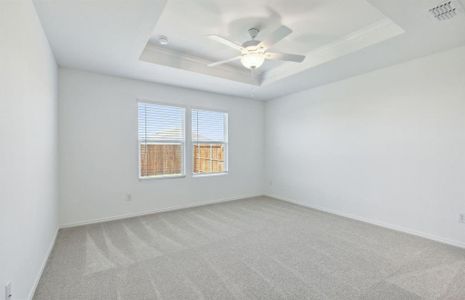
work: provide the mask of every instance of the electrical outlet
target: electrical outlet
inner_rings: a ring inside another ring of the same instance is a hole
[[[11,282],[8,282],[5,286],[5,300],[13,299],[12,298],[12,286]]]
[[[459,222],[463,224],[465,224],[465,214],[460,214],[459,217]]]

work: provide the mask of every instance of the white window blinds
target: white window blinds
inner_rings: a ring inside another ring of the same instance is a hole
[[[140,177],[154,177],[175,176],[184,174],[185,125],[185,109],[181,107],[161,105],[152,103],[148,103],[138,102],[138,129],[139,151],[139,163]]]
[[[228,114],[223,112],[209,111],[206,110],[192,109],[192,133],[193,155],[193,174],[223,173],[227,171],[227,153],[228,137],[227,132]]]

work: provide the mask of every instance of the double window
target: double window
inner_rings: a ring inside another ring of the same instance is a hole
[[[186,109],[182,107],[162,105],[153,103],[138,102],[138,136],[139,158],[139,178],[171,177],[184,176],[186,172],[186,149],[192,161],[192,175],[199,175],[218,174],[227,172],[228,132],[227,134],[228,113],[198,109],[192,109],[188,115],[191,119],[190,123],[186,123]],[[186,124],[190,124],[191,140],[186,148]]]

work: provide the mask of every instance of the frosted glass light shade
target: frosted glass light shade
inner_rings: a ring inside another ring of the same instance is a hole
[[[264,62],[265,58],[263,53],[254,53],[248,52],[250,53],[243,54],[241,58],[241,62],[243,66],[249,69],[256,69],[260,67]]]

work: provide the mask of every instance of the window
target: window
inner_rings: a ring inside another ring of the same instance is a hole
[[[202,174],[225,173],[228,169],[227,163],[228,139],[227,129],[228,117],[227,113],[195,109],[194,109],[192,111],[192,135],[193,157],[193,174],[197,175]]]
[[[170,106],[148,103],[138,102],[138,132],[139,154],[139,178],[180,176],[185,174],[184,169],[185,129],[185,109],[180,107]]]

